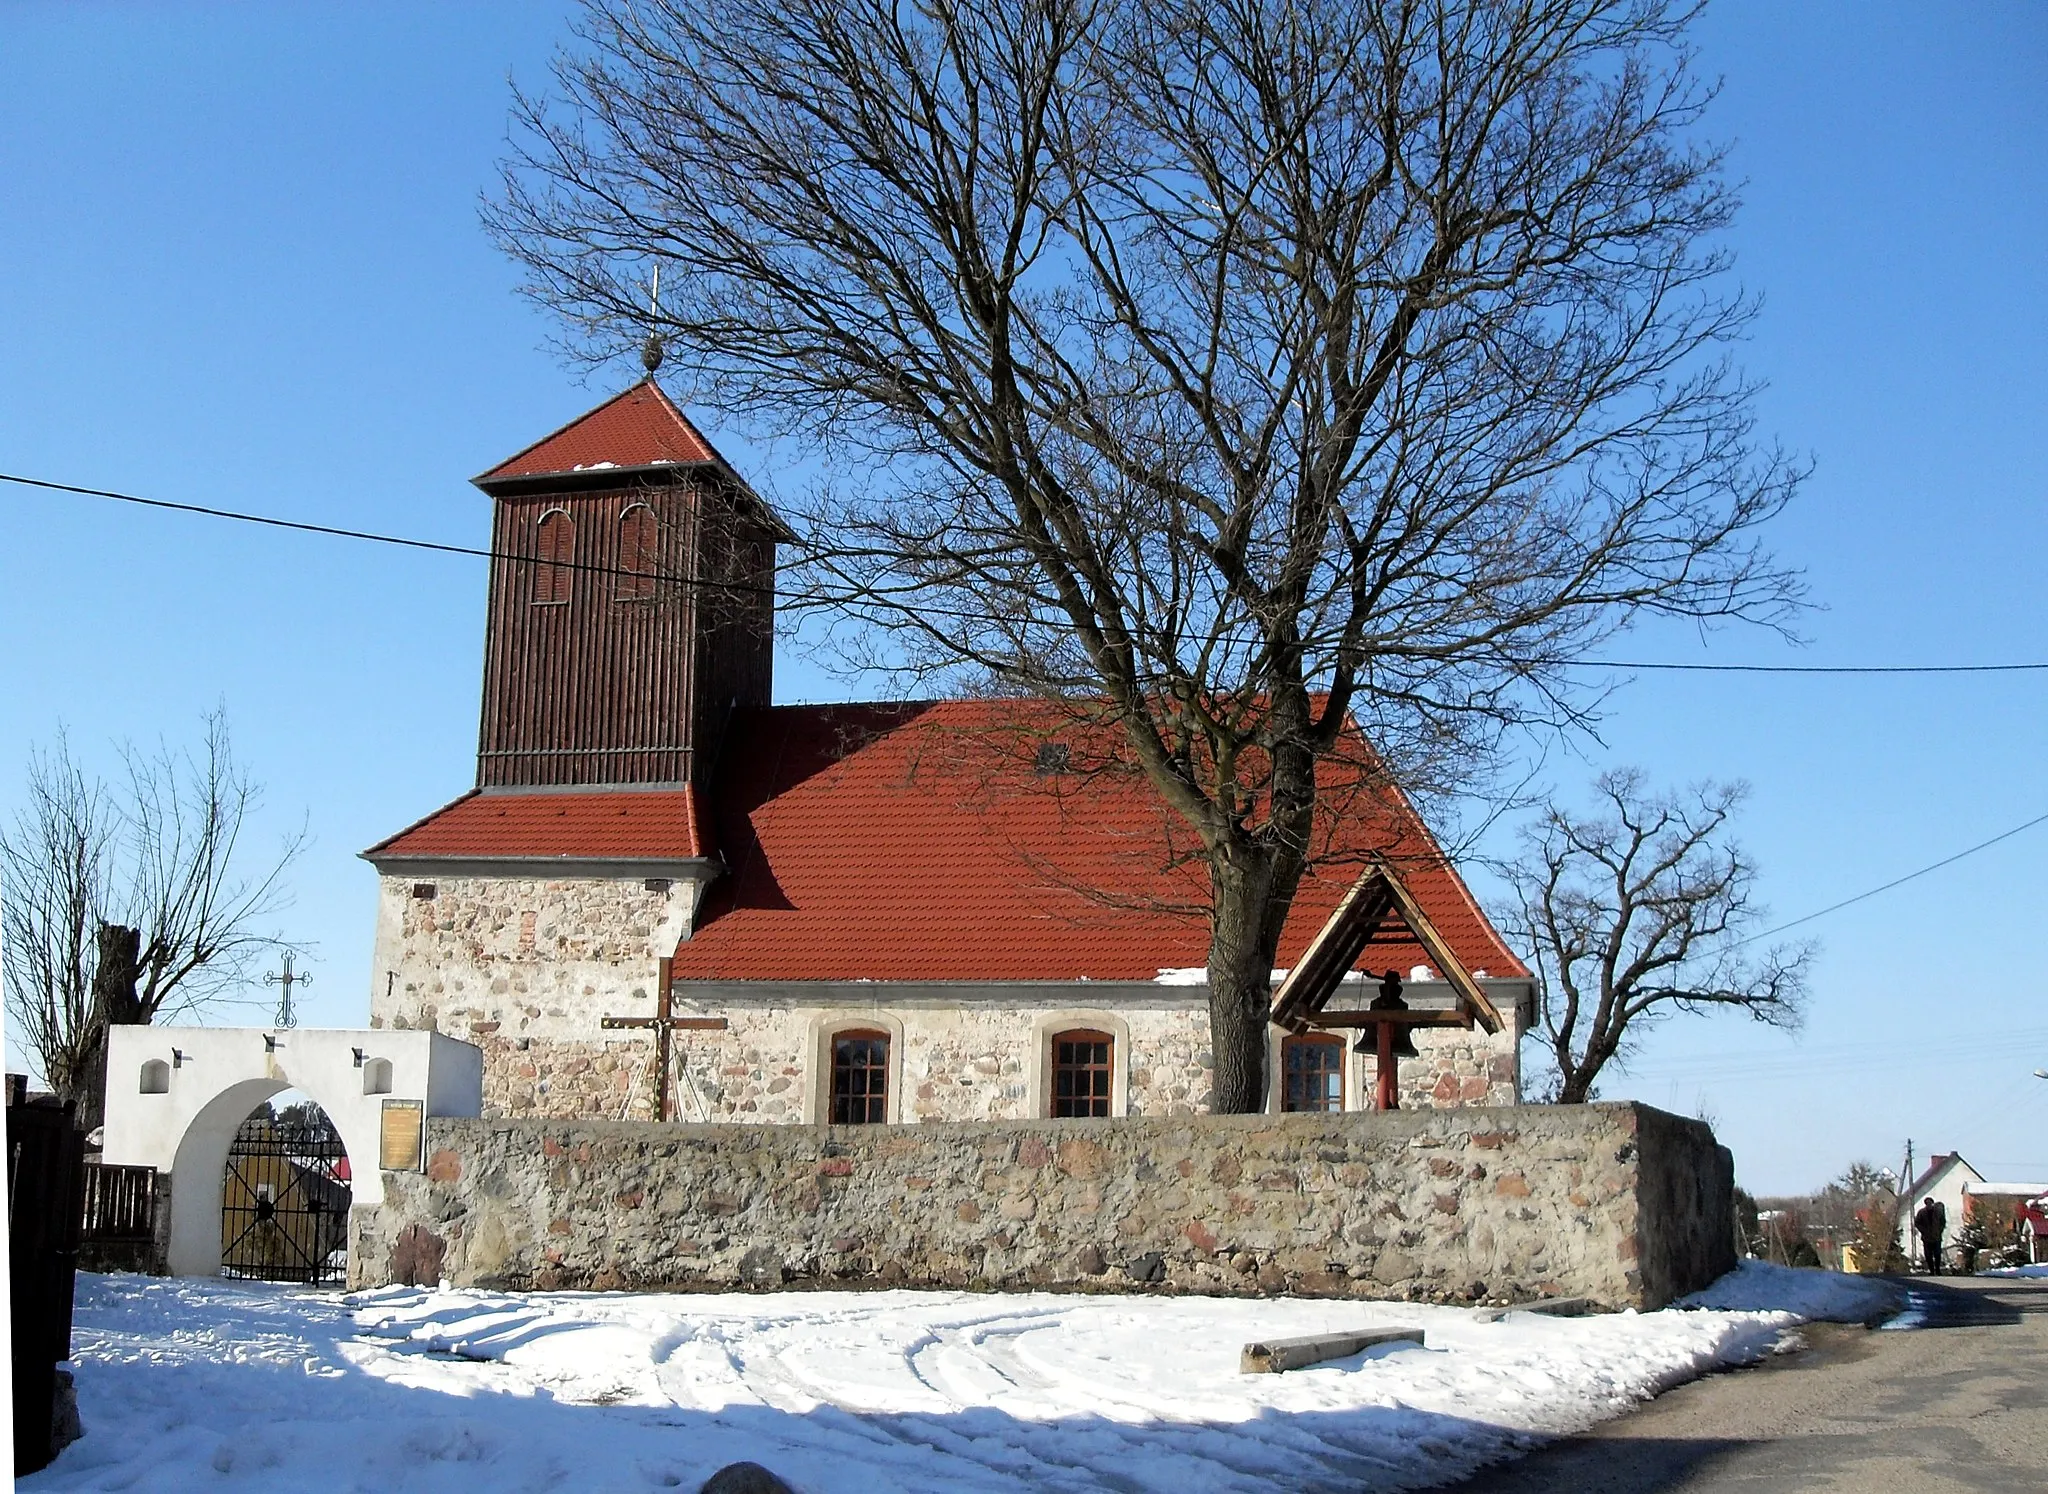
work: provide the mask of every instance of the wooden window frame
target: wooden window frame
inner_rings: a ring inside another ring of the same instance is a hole
[[[1115,1113],[1115,1095],[1118,1067],[1116,1059],[1116,1034],[1098,1028],[1074,1027],[1051,1033],[1048,1038],[1049,1115],[1053,1118],[1107,1118]],[[1064,1062],[1061,1050],[1063,1043],[1071,1048],[1085,1045],[1102,1050],[1100,1063],[1091,1056],[1077,1064],[1069,1054]],[[1062,1094],[1063,1079],[1078,1075],[1085,1076],[1086,1095],[1072,1091]]]
[[[635,501],[621,511],[618,522],[618,572],[615,576],[615,602],[640,602],[654,600],[656,593],[656,570],[658,566],[660,542],[658,522],[652,507],[647,502]],[[637,556],[633,551],[634,522],[636,515],[644,515],[651,532],[642,538]]]
[[[893,1078],[894,1034],[883,1028],[867,1027],[849,1027],[836,1030],[828,1036],[826,1050],[829,1063],[824,1096],[827,1123],[835,1125],[888,1124]],[[852,1073],[857,1066],[840,1062],[842,1045],[856,1043],[881,1044],[880,1063],[869,1062],[858,1067],[872,1085],[874,1076],[879,1074],[881,1087],[879,1095],[871,1088],[861,1095],[842,1094],[840,1084],[841,1072]],[[842,1114],[842,1100],[849,1111],[857,1102],[870,1112],[857,1118]]]
[[[572,568],[575,550],[575,520],[565,507],[556,506],[543,510],[536,522],[536,566],[532,603],[536,606],[566,606],[572,598],[574,581]],[[566,545],[555,545],[556,550],[566,550],[565,556],[552,553],[549,547],[549,525],[551,520],[559,521],[566,536]]]
[[[1342,1113],[1348,1108],[1347,1048],[1340,1037],[1311,1034],[1290,1034],[1283,1039],[1280,1048],[1280,1108],[1283,1113]],[[1336,1080],[1335,1104],[1321,1103],[1311,1107],[1292,1105],[1293,1089],[1290,1083],[1290,1054],[1309,1050],[1333,1054],[1336,1062],[1319,1070],[1326,1080],[1321,1098],[1328,1101],[1327,1078],[1334,1073]]]

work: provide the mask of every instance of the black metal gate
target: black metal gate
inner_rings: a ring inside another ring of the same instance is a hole
[[[317,1284],[341,1284],[346,1274],[347,1220],[351,1194],[348,1161],[340,1137],[325,1114],[310,1106],[291,1106],[279,1115],[261,1109],[242,1124],[229,1153],[222,1198],[222,1276]]]

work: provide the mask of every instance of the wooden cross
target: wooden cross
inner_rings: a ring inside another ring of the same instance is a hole
[[[656,1121],[669,1120],[668,1105],[671,1033],[675,1031],[724,1031],[729,1026],[725,1018],[675,1016],[672,1011],[672,960],[665,957],[659,960],[657,1010],[652,1017],[622,1017],[608,1016],[601,1019],[603,1029],[651,1029],[654,1034],[658,1077],[655,1101]]]

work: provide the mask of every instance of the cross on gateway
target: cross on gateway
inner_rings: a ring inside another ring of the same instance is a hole
[[[293,951],[285,950],[282,959],[282,973],[272,972],[264,976],[265,984],[280,986],[281,993],[276,1026],[289,1029],[297,1023],[292,994],[294,985],[308,985],[313,982],[310,972],[295,972]]]
[[[658,1078],[655,1099],[655,1119],[661,1123],[669,1119],[669,1105],[671,1033],[677,1031],[724,1031],[729,1026],[725,1018],[676,1016],[672,1011],[672,960],[666,957],[659,959],[657,1009],[652,1017],[605,1016],[600,1020],[603,1029],[651,1029],[654,1034]]]

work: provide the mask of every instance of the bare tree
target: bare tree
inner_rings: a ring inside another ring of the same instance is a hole
[[[1755,866],[1725,832],[1746,790],[1741,786],[1703,785],[1686,796],[1650,793],[1639,770],[1610,771],[1597,781],[1601,811],[1585,818],[1554,806],[1526,834],[1527,858],[1509,871],[1518,898],[1510,927],[1536,955],[1541,1031],[1557,1070],[1552,1100],[1578,1104],[1592,1097],[1601,1071],[1630,1052],[1644,1030],[1670,1013],[1735,1008],[1773,1026],[1797,1026],[1812,953],[1810,944],[1776,946],[1752,960],[1742,953],[1766,911],[1753,901]]]
[[[261,792],[234,758],[223,712],[213,713],[199,754],[124,752],[125,782],[119,794],[86,777],[61,734],[52,750],[31,756],[25,805],[0,836],[0,933],[4,933],[4,995],[15,1030],[33,1048],[51,1090],[76,1104],[82,1126],[97,1126],[103,1108],[107,1027],[200,1010],[245,982],[250,961],[280,942],[264,925],[287,904],[282,877],[300,850],[303,835],[288,836],[275,855],[252,864],[241,837]]]
[[[1209,994],[1218,1110],[1257,1108],[1276,943],[1338,784],[1391,773],[1411,795],[1475,782],[1515,727],[1577,721],[1593,705],[1566,668],[1639,612],[1783,623],[1799,588],[1755,543],[1800,473],[1753,439],[1751,389],[1723,358],[1754,306],[1718,289],[1733,202],[1716,152],[1691,140],[1709,92],[1689,71],[1688,7],[1651,0],[1237,0],[587,0],[575,47],[556,64],[557,99],[519,97],[520,143],[487,220],[582,355],[603,361],[658,335],[698,393],[763,430],[817,443],[820,478],[786,503],[804,537],[790,574],[797,604],[835,609],[858,660],[886,662],[910,681],[1030,692],[1119,725],[1133,761],[1198,838],[1210,885]],[[652,312],[644,288],[659,264],[664,301]]]

